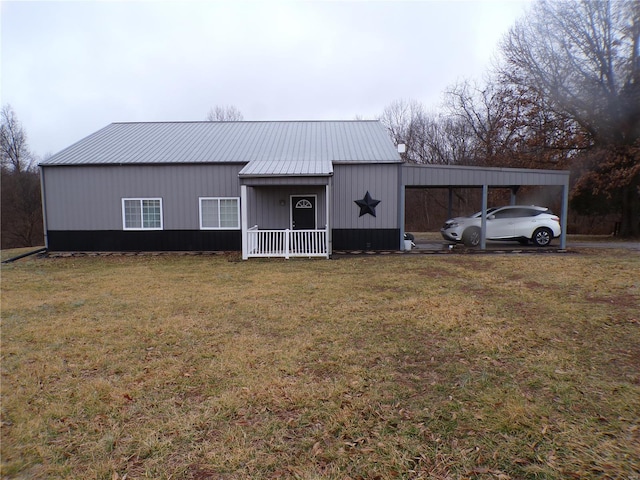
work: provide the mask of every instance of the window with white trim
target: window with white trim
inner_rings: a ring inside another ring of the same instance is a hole
[[[163,230],[162,207],[162,198],[122,198],[123,230]]]
[[[240,229],[240,202],[238,197],[199,197],[200,213],[200,229]]]

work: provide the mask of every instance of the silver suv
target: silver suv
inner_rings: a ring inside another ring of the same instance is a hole
[[[495,207],[487,209],[486,240],[515,240],[526,246],[530,241],[537,246],[548,246],[552,239],[559,237],[561,233],[560,221],[559,217],[553,214],[548,208],[536,206],[514,206]],[[468,217],[458,217],[446,221],[440,232],[445,240],[463,243],[467,246],[478,246],[481,239],[480,233],[482,210]]]

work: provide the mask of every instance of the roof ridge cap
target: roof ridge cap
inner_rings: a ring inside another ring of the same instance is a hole
[[[121,121],[111,122],[111,125],[151,124],[222,124],[245,123],[315,123],[379,123],[381,120],[371,119],[364,120],[253,120],[231,121],[220,121],[198,120],[155,121]]]

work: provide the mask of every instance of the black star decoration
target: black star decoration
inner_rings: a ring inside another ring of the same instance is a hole
[[[376,200],[371,197],[368,191],[367,191],[363,199],[354,201],[360,208],[360,217],[366,214],[369,214],[376,217],[375,207],[380,203],[380,200]]]

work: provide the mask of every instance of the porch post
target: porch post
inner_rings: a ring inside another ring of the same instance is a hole
[[[331,209],[330,211],[331,203],[331,189],[330,184],[332,180],[332,177],[330,177],[325,187],[326,205],[326,219],[325,234],[326,256],[327,260],[329,258],[332,252],[331,229]]]
[[[240,188],[241,197],[240,201],[241,205],[241,225],[242,257],[243,261],[248,259],[248,218],[247,213],[248,209],[247,202],[247,185],[241,185]]]
[[[285,235],[284,240],[284,247],[285,259],[289,259],[290,257],[290,234],[291,230],[287,229],[285,229],[284,234]]]

